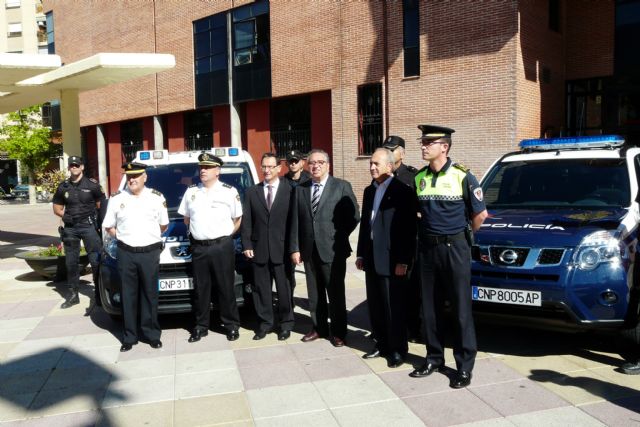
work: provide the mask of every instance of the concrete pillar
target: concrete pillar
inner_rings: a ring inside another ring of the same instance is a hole
[[[154,115],[153,117],[154,139],[154,150],[163,150],[163,143],[164,139],[163,137],[162,120],[161,116]]]
[[[104,129],[102,125],[96,125],[96,143],[97,147],[98,167],[98,174],[99,182],[104,190],[109,194],[109,187],[107,179],[107,166],[106,145],[104,133]]]
[[[70,155],[74,155],[81,156],[82,152],[81,145],[81,138],[79,114],[79,102],[77,89],[65,89],[60,92],[61,110],[61,120],[64,158],[64,164],[67,164],[67,160]]]
[[[228,87],[230,111],[230,142],[232,147],[241,147],[242,143],[241,136],[241,125],[239,113],[239,105],[234,103],[233,82],[233,50],[232,39],[233,41],[232,32],[233,22],[231,13],[227,13],[227,38],[229,55],[228,56]]]

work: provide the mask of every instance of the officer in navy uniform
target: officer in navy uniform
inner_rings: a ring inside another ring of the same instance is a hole
[[[95,295],[93,301],[94,305],[100,305],[98,282],[99,255],[101,250],[102,243],[97,231],[96,220],[96,209],[100,209],[100,202],[104,197],[104,192],[95,179],[84,176],[84,167],[82,159],[77,156],[69,156],[68,161],[68,169],[71,176],[59,185],[53,197],[53,213],[62,218],[64,225],[61,235],[66,257],[67,282],[71,290],[69,297],[61,306],[63,310],[79,303],[79,270],[80,240],[83,241],[92,269]],[[93,307],[91,303],[88,312]]]
[[[184,222],[189,227],[195,292],[194,296],[195,324],[188,342],[196,342],[208,334],[210,322],[210,309],[212,286],[214,286],[218,296],[218,303],[221,321],[226,331],[227,340],[233,341],[238,339],[240,322],[234,287],[235,279],[235,249],[233,237],[240,227],[242,216],[242,207],[240,197],[236,188],[219,180],[222,159],[206,151],[198,155],[200,183],[187,188],[181,202],[178,213],[184,216]]]
[[[406,305],[406,317],[408,341],[413,342],[422,342],[421,323],[422,323],[420,314],[421,310],[420,282],[419,275],[419,268],[413,268],[409,273],[409,283],[405,294],[407,298]],[[411,188],[415,193],[415,176],[418,171],[415,167],[406,165],[403,161],[405,156],[405,143],[404,139],[398,136],[390,135],[385,140],[382,147],[392,151],[394,158],[394,176],[400,181]]]
[[[166,200],[161,193],[145,186],[147,180],[146,165],[134,162],[124,164],[127,187],[122,191],[116,193],[110,198],[104,220],[103,226],[108,234],[117,239],[117,250],[118,270],[122,285],[122,305],[124,325],[124,336],[120,352],[129,351],[138,341],[138,312],[140,321],[140,330],[144,338],[152,348],[158,349],[162,347],[160,326],[158,320],[158,292],[159,260],[163,245],[161,234],[167,229],[169,221]]]
[[[464,166],[453,162],[448,156],[452,144],[451,139],[452,129],[438,126],[420,125],[422,158],[430,163],[419,171],[415,178],[421,218],[419,225],[419,249],[423,314],[427,353],[425,364],[409,374],[413,377],[422,377],[430,375],[444,366],[444,318],[445,301],[449,299],[455,320],[453,325],[454,337],[453,351],[458,372],[449,385],[453,388],[463,388],[470,384],[477,348],[471,305],[470,272],[471,266],[471,255],[470,246],[472,238],[471,229],[477,231],[487,216],[482,190],[476,178]]]

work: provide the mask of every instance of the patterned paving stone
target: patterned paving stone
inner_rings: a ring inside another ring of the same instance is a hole
[[[214,425],[218,424],[231,425],[244,425],[248,422],[250,426],[252,417],[247,398],[244,393],[229,393],[214,396],[210,396],[199,398],[176,400],[174,408],[174,427],[190,427],[198,425]],[[212,408],[209,410],[202,410],[202,408]]]
[[[256,390],[248,390],[246,393],[253,417],[257,419],[268,417],[296,414],[327,409],[327,406],[317,389],[309,382],[300,384],[272,387]]]
[[[333,379],[350,376],[362,375],[371,373],[369,367],[363,362],[361,358],[353,354],[333,357],[328,357],[320,359],[313,359],[302,362],[302,365],[309,378],[314,381]]]
[[[385,427],[389,426],[406,427],[418,427],[424,425],[422,421],[406,406],[404,402],[398,399],[393,400],[371,403],[360,405],[345,406],[331,409],[334,416],[338,421],[341,426],[360,426],[365,425],[374,427],[376,426]]]
[[[304,383],[310,381],[310,379],[299,361],[282,361],[284,362],[265,364],[244,366],[239,368],[240,375],[241,375],[245,390],[259,389],[276,386]]]
[[[361,375],[315,382],[316,387],[329,408],[333,408],[389,400],[397,399],[397,397],[389,387],[378,377],[371,373],[367,375]]]
[[[584,405],[580,405],[580,409],[608,426],[634,426],[636,427],[640,425],[640,399],[637,396],[633,397],[598,403]]]
[[[240,375],[236,369],[230,369],[226,370],[220,370],[199,372],[175,375],[175,398],[179,399],[238,392],[243,391],[243,384]]]
[[[570,426],[593,427],[602,427],[606,425],[584,412],[578,408],[574,407],[558,408],[524,414],[516,415],[508,417],[509,421],[519,427],[535,427],[542,426],[551,427]]]
[[[499,413],[468,390],[462,389],[405,398],[403,400],[412,411],[423,421],[426,426],[446,426],[467,423],[482,420],[486,420],[500,417]]]
[[[301,426],[310,427],[337,427],[340,425],[330,410],[320,410],[299,414],[282,416],[278,416],[270,418],[261,418],[255,420],[255,427],[297,427]]]

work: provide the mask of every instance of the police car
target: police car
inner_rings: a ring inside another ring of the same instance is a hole
[[[476,235],[472,251],[472,297],[476,314],[505,319],[581,328],[615,328],[623,330],[638,343],[640,333],[638,324],[640,279],[635,272],[638,214],[637,192],[640,163],[640,148],[626,144],[623,138],[615,135],[525,140],[520,143],[520,151],[507,154],[495,162],[481,181],[489,216]]]
[[[190,244],[183,218],[177,211],[186,189],[191,185],[199,183],[199,170],[197,157],[203,151],[171,152],[164,150],[139,151],[134,161],[148,165],[146,172],[148,177],[146,186],[161,192],[166,199],[170,222],[168,229],[163,235],[164,247],[160,257],[159,280],[159,313],[192,312],[193,276],[192,278]],[[210,152],[223,160],[224,164],[221,169],[220,180],[235,187],[243,200],[246,189],[258,182],[258,175],[253,161],[248,152],[234,147],[229,148],[213,148]],[[113,316],[121,316],[121,284],[117,268],[116,241],[107,234],[103,232],[104,254],[101,260],[99,279],[100,294],[104,311]],[[243,305],[245,294],[249,293],[251,277],[249,265],[242,254],[239,233],[235,237],[236,259],[235,292],[238,305]],[[123,177],[118,190],[126,188],[126,178]]]

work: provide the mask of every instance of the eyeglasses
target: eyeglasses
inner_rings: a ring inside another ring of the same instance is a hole
[[[299,162],[299,159],[291,159],[287,161],[289,164],[295,164]]]
[[[261,169],[264,170],[271,170],[276,168],[280,166],[278,165],[261,165]]]
[[[323,166],[329,162],[322,160],[319,161],[312,161],[308,163],[311,167],[316,166]]]
[[[69,165],[69,168],[80,168],[81,165],[77,164],[73,164]]]

